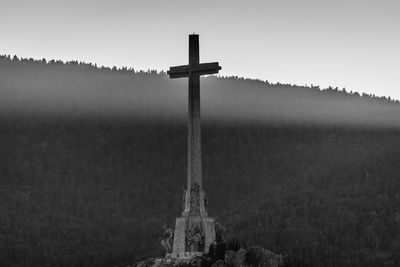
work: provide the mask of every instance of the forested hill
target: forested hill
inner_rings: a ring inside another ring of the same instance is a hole
[[[186,178],[187,134],[186,130],[187,96],[186,79],[171,80],[163,73],[98,68],[86,64],[21,60],[2,57],[0,61],[0,249],[0,266],[126,266],[144,258],[163,255],[159,241],[163,224],[173,225],[182,208],[182,190]],[[352,94],[341,91],[283,85],[229,78],[206,77],[202,81],[202,115],[203,174],[209,205],[209,214],[225,227],[227,241],[236,236],[248,244],[262,246],[285,256],[285,266],[400,266],[400,131],[398,127],[399,104],[390,100]]]
[[[145,72],[124,68],[123,69],[99,67],[86,63],[53,61],[13,58],[2,56],[0,60],[0,107],[4,112],[13,111],[29,114],[47,114],[68,115],[76,118],[85,117],[108,117],[113,119],[131,117],[141,118],[184,119],[187,113],[187,79],[171,79],[163,72],[149,71]],[[234,77],[225,78],[207,77],[201,80],[202,113],[205,120],[210,119],[264,123],[285,123],[294,124],[315,123],[327,125],[341,125],[400,126],[400,104],[388,98],[379,98],[364,94],[346,92],[346,89],[328,88],[323,90],[315,86],[309,87],[281,84],[271,84],[266,81],[250,80]]]

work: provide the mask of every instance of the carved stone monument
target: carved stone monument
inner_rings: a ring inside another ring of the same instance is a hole
[[[193,34],[189,36],[189,64],[180,66],[171,67],[167,73],[173,78],[177,78],[188,77],[189,83],[188,142],[188,157],[187,180],[187,186],[185,193],[184,209],[181,217],[176,218],[173,246],[171,256],[173,258],[187,258],[201,255],[208,253],[209,247],[215,239],[214,219],[208,216],[205,203],[206,201],[202,185],[201,145],[200,110],[200,76],[202,75],[218,73],[221,68],[217,62],[209,63],[199,63],[199,35]]]

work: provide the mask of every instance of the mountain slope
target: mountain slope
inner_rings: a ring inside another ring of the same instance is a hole
[[[141,118],[175,118],[184,119],[187,112],[187,79],[169,79],[165,73],[149,72],[134,72],[133,70],[121,69],[98,68],[93,65],[75,62],[65,63],[52,61],[48,63],[44,61],[10,59],[3,56],[0,60],[0,92],[2,96],[0,103],[3,111],[24,111],[28,113],[39,113],[65,115],[76,117],[108,117],[113,119],[130,117]],[[306,87],[291,85],[273,84],[255,80],[247,80],[233,77],[227,78],[206,77],[201,80],[202,113],[205,120],[227,120],[263,123],[274,123],[339,125],[400,126],[400,106],[397,101],[391,101],[385,98],[372,97],[364,94],[361,98],[358,93],[352,94],[332,88],[321,90],[317,87]]]

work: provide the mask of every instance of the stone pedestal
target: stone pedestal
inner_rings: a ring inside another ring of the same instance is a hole
[[[177,218],[176,221],[173,246],[173,250],[171,256],[173,258],[188,258],[196,256],[200,256],[209,252],[209,247],[215,241],[215,236],[214,219],[209,217],[185,215]],[[191,235],[190,231],[197,228],[201,236],[201,244],[198,246],[195,244],[191,246]]]
[[[177,218],[175,228],[173,246],[171,257],[174,258],[189,258],[195,256],[200,256],[209,252],[209,248],[215,239],[214,219],[209,217],[206,210],[205,200],[205,196],[204,192],[198,184],[194,183],[191,188],[185,191],[185,196],[184,209],[182,213],[182,216]]]

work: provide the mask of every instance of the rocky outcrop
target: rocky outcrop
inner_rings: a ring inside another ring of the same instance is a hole
[[[143,261],[132,266],[137,267],[277,267],[283,265],[283,257],[259,246],[253,246],[246,249],[241,247],[238,251],[228,250],[225,252],[224,259],[214,259],[208,255],[200,256],[184,259],[162,258],[154,258]]]

